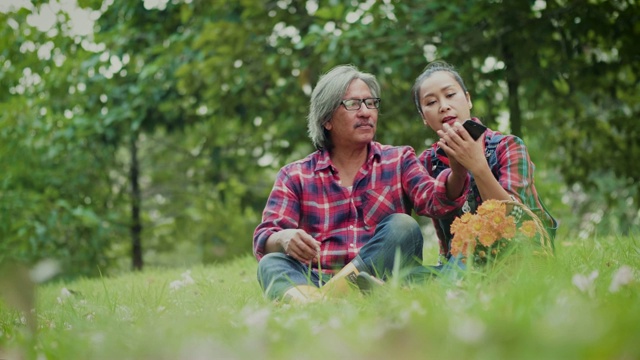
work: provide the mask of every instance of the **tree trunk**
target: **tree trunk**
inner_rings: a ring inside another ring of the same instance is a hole
[[[508,87],[508,103],[511,134],[522,138],[522,122],[518,91],[520,81],[517,69],[516,60],[512,51],[506,39],[503,39],[502,51],[506,69],[506,79]]]
[[[131,228],[130,226],[132,245],[132,266],[134,270],[142,270],[143,266],[141,239],[142,226],[140,217],[141,197],[139,182],[139,168],[137,146],[138,131],[134,131],[131,135],[130,144],[131,159],[130,168],[131,198]]]

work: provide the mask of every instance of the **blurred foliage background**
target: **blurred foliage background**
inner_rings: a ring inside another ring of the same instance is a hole
[[[170,266],[224,261],[251,252],[251,237],[279,167],[314,150],[305,132],[309,95],[319,76],[337,64],[350,63],[376,75],[383,86],[378,141],[395,145],[410,144],[420,153],[436,136],[424,127],[411,100],[410,87],[427,63],[440,58],[456,66],[465,79],[474,101],[474,114],[497,130],[522,136],[537,167],[537,188],[553,214],[560,220],[560,236],[578,239],[605,233],[628,234],[639,227],[640,138],[640,46],[640,6],[636,0],[560,0],[510,1],[496,0],[400,1],[106,0],[50,1],[6,0],[0,7],[0,232],[0,262],[10,259],[32,263],[49,257],[60,261],[64,276],[92,276],[152,266]]]

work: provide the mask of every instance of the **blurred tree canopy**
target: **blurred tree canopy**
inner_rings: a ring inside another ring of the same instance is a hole
[[[638,223],[640,168],[629,162],[640,157],[640,100],[640,48],[635,43],[640,35],[640,7],[635,0],[435,1],[314,1],[82,0],[71,2],[13,0],[0,7],[0,84],[0,257],[36,261],[43,258],[59,258],[67,275],[93,275],[111,269],[142,268],[143,264],[166,266],[193,261],[221,261],[251,251],[251,238],[277,170],[282,164],[301,157],[313,150],[306,133],[306,116],[310,92],[320,75],[336,65],[348,62],[376,75],[382,86],[383,105],[377,138],[383,143],[412,145],[419,152],[436,137],[418,118],[409,90],[427,63],[440,58],[457,67],[471,92],[475,114],[492,127],[524,137],[534,160],[548,184],[539,184],[549,205],[574,209],[577,227],[595,209],[617,209],[614,231],[627,231]]]

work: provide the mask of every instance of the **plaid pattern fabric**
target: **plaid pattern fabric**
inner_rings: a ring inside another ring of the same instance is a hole
[[[488,129],[485,134],[485,156],[495,177],[503,188],[510,194],[513,200],[521,203],[533,211],[549,229],[557,228],[557,222],[544,208],[534,185],[534,174],[535,166],[531,161],[526,146],[520,138],[510,135],[503,135],[498,132]],[[425,165],[430,174],[434,177],[441,169],[448,169],[449,161],[444,152],[438,152],[439,148],[435,142],[431,147],[420,154],[419,158],[421,163]],[[448,230],[441,229],[438,221],[434,219],[434,224],[439,239],[441,255],[446,255],[447,251],[446,247]],[[523,219],[522,209],[515,207],[511,214],[519,220]],[[475,198],[478,206],[483,202],[478,191],[471,190]]]
[[[328,151],[316,151],[303,159],[284,166],[279,172],[263,213],[262,221],[255,230],[253,240],[254,254],[258,260],[265,256],[265,242],[272,234],[284,229],[302,229],[321,242],[320,264],[323,271],[329,272],[342,267],[351,261],[374,234],[377,224],[386,216],[393,213],[411,213],[413,208],[418,214],[433,217],[441,217],[462,206],[466,194],[452,201],[446,196],[446,180],[451,170],[443,171],[435,180],[419,162],[414,150],[410,146],[396,147],[372,142],[367,160],[355,177],[352,189],[340,186],[338,173],[331,162]],[[314,263],[312,267],[317,268],[318,264]]]

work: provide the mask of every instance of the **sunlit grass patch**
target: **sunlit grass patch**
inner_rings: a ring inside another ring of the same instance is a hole
[[[271,302],[263,297],[256,279],[256,261],[248,256],[227,264],[167,270],[153,269],[112,278],[84,279],[66,283],[52,282],[37,288],[37,333],[30,341],[23,313],[4,305],[0,314],[0,354],[12,358],[25,354],[50,359],[181,359],[214,358],[266,359],[387,358],[420,359],[437,357],[486,359],[507,358],[530,359],[549,358],[638,358],[640,354],[639,336],[640,332],[640,247],[635,237],[613,237],[588,240],[560,240],[554,258],[520,255],[488,267],[472,269],[459,280],[436,279],[409,286],[391,282],[367,297],[355,292],[343,298],[302,306]]]

